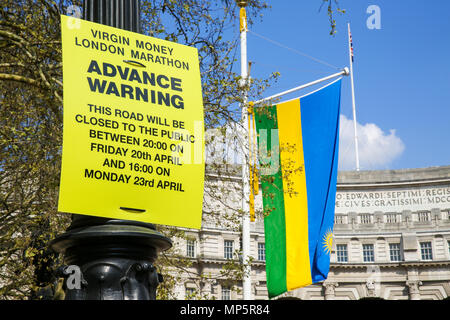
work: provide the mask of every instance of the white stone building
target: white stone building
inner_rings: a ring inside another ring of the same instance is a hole
[[[398,300],[417,299],[447,299],[450,295],[450,166],[417,169],[378,171],[340,172],[338,176],[333,248],[331,254],[330,273],[326,281],[286,293],[278,298],[319,299],[336,299],[355,300],[365,298],[377,298]],[[216,214],[218,219],[205,221],[200,231],[187,230],[191,240],[179,242],[177,246],[194,260],[192,271],[210,275],[217,279],[210,281],[200,280],[194,276],[185,278],[177,288],[178,298],[183,299],[195,288],[211,298],[222,299],[241,299],[240,283],[232,283],[220,276],[220,271],[229,258],[234,259],[233,252],[240,247],[240,232],[231,228],[234,210],[239,209],[241,204],[240,191],[240,174],[236,172],[226,175],[216,176],[211,174],[207,186],[219,186],[223,189],[206,188],[204,210]],[[267,299],[264,253],[264,229],[263,220],[259,219],[251,225],[252,293],[254,299]],[[256,200],[257,209],[261,210],[261,193]],[[219,193],[224,196],[218,199],[214,198]]]

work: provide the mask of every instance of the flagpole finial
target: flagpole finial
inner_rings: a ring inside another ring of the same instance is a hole
[[[248,0],[236,0],[237,5],[242,8],[247,6]]]
[[[350,72],[348,67],[344,67],[343,71],[345,76],[351,75],[350,74]]]

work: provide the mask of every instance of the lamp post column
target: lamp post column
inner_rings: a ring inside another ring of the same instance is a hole
[[[65,233],[57,237],[51,242],[50,247],[56,252],[64,254],[66,265],[59,268],[58,276],[65,278],[65,300],[156,300],[156,290],[158,285],[162,280],[162,276],[156,270],[154,264],[160,252],[169,249],[172,245],[171,240],[157,231],[154,225],[135,221],[111,219],[73,214],[72,223]],[[83,19],[119,28],[140,33],[140,0],[112,0],[108,1],[94,0],[83,0]]]

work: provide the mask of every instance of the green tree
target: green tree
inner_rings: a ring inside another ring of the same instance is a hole
[[[57,214],[56,203],[58,189],[61,153],[62,109],[60,33],[58,29],[59,13],[60,8],[51,1],[1,1],[0,22],[0,251],[0,297],[8,299],[21,299],[34,296],[35,288],[46,285],[51,279],[50,271],[58,258],[48,251],[48,243],[68,220],[66,216]]]

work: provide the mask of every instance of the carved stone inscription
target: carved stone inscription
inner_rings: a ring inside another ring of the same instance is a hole
[[[431,208],[450,209],[450,186],[441,186],[435,187],[432,186],[428,187],[386,189],[382,190],[355,191],[338,191],[336,194],[336,212],[343,213],[350,211],[357,212],[386,211],[419,210],[428,210]]]

